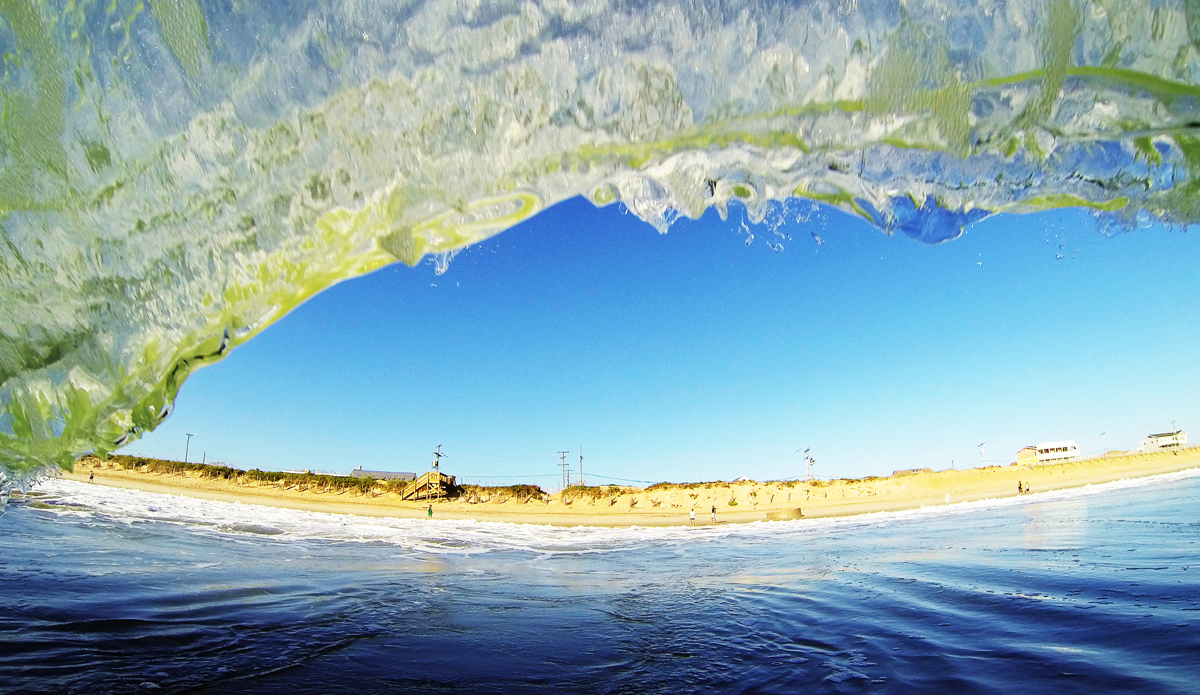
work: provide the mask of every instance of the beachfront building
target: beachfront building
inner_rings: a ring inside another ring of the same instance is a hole
[[[1076,442],[1072,440],[1047,442],[1036,445],[1037,459],[1038,464],[1054,463],[1078,460],[1080,456],[1080,451]]]
[[[411,472],[372,471],[365,470],[360,466],[356,469],[350,472],[351,477],[360,478],[370,478],[389,481],[393,480],[400,481],[411,482],[416,479],[416,474]]]
[[[1187,447],[1187,436],[1185,431],[1178,430],[1173,432],[1154,434],[1149,435],[1143,439],[1139,451],[1144,453],[1165,450],[1179,449]]]
[[[1038,461],[1038,448],[1031,445],[1023,448],[1017,452],[1016,459],[1016,463],[1019,465],[1032,465]]]

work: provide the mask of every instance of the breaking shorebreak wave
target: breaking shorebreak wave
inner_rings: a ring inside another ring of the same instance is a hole
[[[929,243],[947,241],[984,216],[1076,205],[1093,209],[1108,233],[1154,221],[1184,226],[1200,221],[1200,2],[1106,0],[912,1],[715,2],[497,1],[238,3],[12,0],[0,6],[0,51],[3,55],[0,163],[0,477],[7,487],[50,465],[66,467],[82,452],[108,452],[152,429],[167,416],[180,385],[193,370],[220,358],[315,293],[338,282],[392,263],[453,254],[569,197],[584,196],[599,206],[619,203],[664,232],[675,218],[741,206],[755,223],[784,216],[788,199],[811,199]]]
[[[426,555],[462,555],[514,551],[539,555],[610,553],[653,545],[691,544],[698,541],[740,544],[807,536],[854,528],[874,528],[958,516],[972,517],[997,511],[1007,513],[1033,504],[1074,503],[1098,495],[1181,484],[1200,477],[1200,468],[1178,472],[1039,493],[1033,496],[998,498],[894,512],[879,512],[850,516],[781,521],[765,521],[717,526],[617,527],[559,526],[536,523],[515,523],[473,520],[409,519],[307,511],[203,499],[83,483],[62,479],[45,479],[21,500],[25,505],[44,512],[127,525],[167,523],[205,535],[263,538],[281,542],[304,541],[387,544],[407,553]]]

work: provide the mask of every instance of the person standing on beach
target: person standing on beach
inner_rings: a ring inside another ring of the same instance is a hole
[[[1018,493],[1022,495],[1024,491],[1023,487],[1023,483],[1020,481],[1018,481]]]
[[[711,522],[714,526],[716,522],[716,508],[714,503],[711,508]]]
[[[94,483],[94,472],[93,470],[90,474],[89,478],[89,482]]]
[[[690,524],[691,526],[695,526],[695,521],[696,517],[695,510],[693,507],[690,511]]]
[[[432,504],[428,504],[427,514],[427,518],[431,519],[433,515],[433,511]]]

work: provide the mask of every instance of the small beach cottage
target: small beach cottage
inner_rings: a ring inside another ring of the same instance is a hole
[[[1139,452],[1146,453],[1164,450],[1168,450],[1184,448],[1187,446],[1187,436],[1185,431],[1178,430],[1173,432],[1147,435],[1142,441]]]

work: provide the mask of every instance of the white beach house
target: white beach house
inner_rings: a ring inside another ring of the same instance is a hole
[[[1178,430],[1173,432],[1154,434],[1149,435],[1143,439],[1138,452],[1153,452],[1163,450],[1178,449],[1187,447],[1187,436],[1185,431]]]
[[[1080,451],[1076,442],[1072,440],[1047,442],[1036,445],[1037,455],[1037,463],[1042,464],[1078,460],[1080,456]]]

